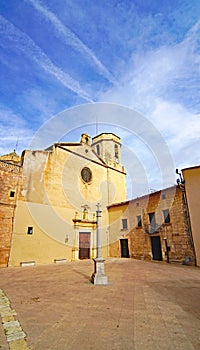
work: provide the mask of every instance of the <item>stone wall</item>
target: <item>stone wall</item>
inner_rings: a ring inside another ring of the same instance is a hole
[[[11,242],[13,227],[13,221],[16,204],[16,201],[18,192],[18,188],[20,179],[20,166],[18,165],[10,164],[5,161],[0,161],[0,267],[4,267],[8,266],[8,262],[10,253]]]
[[[110,225],[110,237],[112,237],[112,232],[118,232],[118,239],[128,238],[129,244],[129,253],[131,258],[150,260],[157,260],[153,254],[152,241],[155,237],[159,237],[161,246],[161,255],[160,260],[167,260],[166,247],[169,247],[168,255],[170,261],[190,262],[193,265],[195,261],[193,248],[186,218],[186,208],[182,191],[177,185],[163,190],[155,192],[130,201],[109,207],[109,216],[111,220]],[[115,240],[115,244],[113,238],[110,247],[111,257],[113,252],[116,257],[116,251],[120,257],[120,248],[119,241]],[[151,226],[149,214],[151,213],[155,213],[155,224]],[[164,217],[164,211],[168,210],[170,217],[169,222],[165,222]],[[121,223],[122,219],[127,219],[127,229],[124,230]],[[141,222],[138,226],[138,217],[141,216]]]
[[[132,209],[137,204],[137,209],[135,208],[135,215],[141,215],[142,219],[142,227],[138,227],[137,224],[132,228],[128,235],[130,242],[130,253],[132,257],[137,258],[152,259],[152,254],[151,237],[159,236],[160,238],[163,259],[166,260],[166,243],[170,248],[169,255],[169,259],[183,262],[188,260],[188,256],[191,262],[194,262],[194,255],[190,240],[186,219],[185,206],[181,189],[178,187],[173,187],[168,189],[150,194],[147,203],[147,198],[144,197],[136,200],[131,203]],[[151,233],[149,217],[149,213],[155,212],[156,226],[155,231]],[[164,220],[163,211],[167,209],[169,210],[170,218],[170,222],[165,224]],[[142,210],[142,213],[139,209],[139,206]]]

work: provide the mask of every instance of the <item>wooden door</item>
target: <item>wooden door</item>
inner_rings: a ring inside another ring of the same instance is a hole
[[[80,232],[79,235],[79,259],[89,259],[90,257],[90,232]]]
[[[161,247],[160,236],[152,236],[151,239],[151,244],[152,250],[153,260],[158,260],[162,261],[162,254]]]
[[[125,258],[129,258],[129,252],[128,243],[128,239],[120,239],[121,253],[121,257]]]

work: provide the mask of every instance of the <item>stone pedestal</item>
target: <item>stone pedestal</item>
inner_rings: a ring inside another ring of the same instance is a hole
[[[104,265],[105,259],[101,258],[95,258],[97,259],[93,259],[94,263],[94,272],[91,278],[93,284],[96,285],[107,285],[108,283],[108,279],[106,275],[105,274],[104,269]]]

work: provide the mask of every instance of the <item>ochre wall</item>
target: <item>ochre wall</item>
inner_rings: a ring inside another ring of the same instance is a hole
[[[185,186],[188,205],[190,216],[191,226],[192,230],[192,234],[195,248],[196,256],[196,262],[197,266],[200,266],[200,223],[199,225],[200,219],[200,167],[193,167],[195,168],[184,169],[182,170],[185,182]]]
[[[65,243],[66,234],[69,234],[69,227],[63,220],[56,215],[55,216],[51,207],[41,204],[22,201],[17,202],[16,217],[13,230],[13,235],[10,261],[9,266],[19,266],[21,262],[35,261],[36,264],[45,264],[52,263],[56,259],[63,259],[72,260],[71,245],[74,242],[69,241]],[[27,234],[28,227],[33,227],[33,234]]]
[[[107,206],[110,200],[121,200],[126,198],[125,173],[109,169],[94,153],[91,146],[84,144],[75,145],[71,144],[69,145],[55,146],[49,151],[25,151],[23,155],[23,181],[20,187],[14,224],[10,265],[17,266],[22,262],[34,261],[38,264],[50,263],[57,259],[64,259],[71,260],[78,257],[79,242],[78,237],[80,231],[85,230],[91,232],[91,257],[94,257],[96,246],[96,228],[93,227],[92,221],[97,209],[97,202],[101,203],[102,216],[101,221],[102,235],[103,255],[106,257],[109,253],[108,217]],[[81,175],[81,171],[84,167],[89,167],[92,173],[92,181],[88,183],[83,182]],[[83,205],[88,205],[88,213],[89,217],[87,222],[83,220]],[[27,232],[28,227],[33,227],[33,234],[28,236]],[[80,220],[75,226],[73,220],[76,214]]]
[[[110,254],[111,257],[120,257],[120,247],[119,242],[120,238],[123,238],[127,233],[127,231],[122,230],[122,226],[121,222],[122,218],[127,218],[128,216],[128,202],[123,204],[111,207],[108,209],[109,215],[109,223],[110,227],[109,232]]]

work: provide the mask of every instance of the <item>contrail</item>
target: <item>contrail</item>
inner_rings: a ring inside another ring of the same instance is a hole
[[[66,87],[84,99],[89,102],[94,102],[88,95],[80,86],[78,82],[75,80],[68,74],[54,64],[49,58],[42,50],[39,46],[37,46],[31,38],[8,21],[4,17],[0,15],[0,33],[4,36],[6,40],[8,45],[8,40],[10,40],[13,48],[13,43],[15,43],[17,48],[34,61],[48,73],[55,77],[59,81]]]
[[[28,2],[32,4],[35,9],[44,15],[46,19],[50,21],[54,26],[58,32],[62,34],[66,42],[72,47],[76,50],[81,53],[85,56],[98,68],[98,72],[102,75],[110,82],[115,85],[118,84],[116,80],[113,76],[100,61],[96,56],[91,49],[86,46],[72,31],[61,22],[55,14],[43,6],[36,0],[25,0]]]

